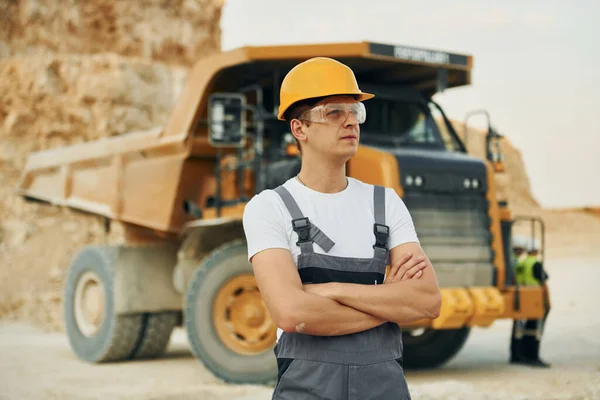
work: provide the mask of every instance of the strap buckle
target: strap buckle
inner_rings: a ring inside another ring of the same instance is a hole
[[[389,226],[376,223],[374,225],[375,243],[373,247],[373,248],[377,247],[385,249],[387,249],[387,245],[389,234]]]
[[[296,244],[298,245],[302,243],[310,242],[310,223],[308,217],[304,217],[302,218],[292,219],[292,225],[293,229],[298,235],[299,239]]]

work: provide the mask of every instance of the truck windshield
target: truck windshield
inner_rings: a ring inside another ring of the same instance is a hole
[[[458,151],[459,147],[445,125],[441,112],[437,106],[431,102],[427,103],[415,101],[375,98],[364,102],[367,110],[367,119],[361,126],[361,142],[374,145],[400,147],[421,147],[437,149],[447,149],[453,151]]]

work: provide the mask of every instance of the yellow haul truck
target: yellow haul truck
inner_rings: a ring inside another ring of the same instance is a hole
[[[540,318],[544,313],[542,288],[514,287],[510,253],[512,217],[506,203],[499,203],[495,195],[494,174],[502,170],[502,162],[493,144],[499,137],[489,130],[487,160],[472,158],[432,96],[441,90],[471,84],[472,56],[376,43],[359,42],[337,44],[246,47],[209,56],[198,61],[190,72],[183,91],[164,127],[30,154],[18,190],[26,198],[78,209],[104,217],[107,231],[115,220],[124,226],[125,244],[85,246],[72,260],[64,293],[64,319],[72,350],[83,361],[98,362],[155,357],[166,348],[174,326],[185,326],[193,354],[215,375],[227,381],[241,383],[267,383],[275,380],[278,371],[272,351],[276,338],[276,328],[263,303],[248,262],[241,219],[245,205],[254,194],[277,186],[298,172],[301,163],[287,125],[276,119],[281,79],[296,63],[318,55],[335,58],[353,68],[362,89],[377,95],[366,104],[368,117],[361,129],[361,147],[347,165],[348,175],[367,182],[393,187],[409,207],[423,247],[435,267],[443,298],[441,314],[436,320],[423,320],[403,327],[406,367],[435,367],[448,361],[461,349],[472,327],[485,327],[502,318]]]

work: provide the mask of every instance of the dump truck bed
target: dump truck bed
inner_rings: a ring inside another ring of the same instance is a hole
[[[215,169],[218,151],[208,143],[206,124],[198,123],[206,118],[208,96],[215,91],[235,91],[251,83],[270,84],[273,97],[278,93],[278,86],[289,69],[302,60],[317,56],[335,57],[350,66],[355,72],[360,83],[410,86],[430,95],[441,89],[471,84],[472,56],[399,46],[365,42],[333,44],[246,47],[209,56],[198,61],[191,70],[182,93],[164,127],[29,154],[17,192],[23,196],[77,209],[164,232],[176,232],[192,218],[184,212],[183,202],[192,200],[202,208],[216,191]]]
[[[147,131],[135,132],[104,139],[30,154],[17,191],[24,196],[58,205],[71,207],[114,219],[122,219],[129,222],[158,229],[165,229],[162,225],[155,223],[161,220],[160,214],[172,209],[171,196],[161,194],[172,192],[177,184],[181,161],[187,155],[182,136],[162,136],[162,127]],[[156,163],[160,163],[160,168],[152,168]]]

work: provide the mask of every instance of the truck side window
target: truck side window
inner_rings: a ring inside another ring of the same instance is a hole
[[[440,133],[445,145],[446,149],[452,151],[459,151],[460,147],[450,132],[447,126],[442,113],[440,109],[434,103],[428,102],[429,106],[432,117]]]
[[[391,102],[389,117],[391,131],[403,136],[409,137],[411,142],[416,143],[434,143],[437,141],[433,131],[434,127],[429,123],[424,106],[419,103],[413,102]]]

